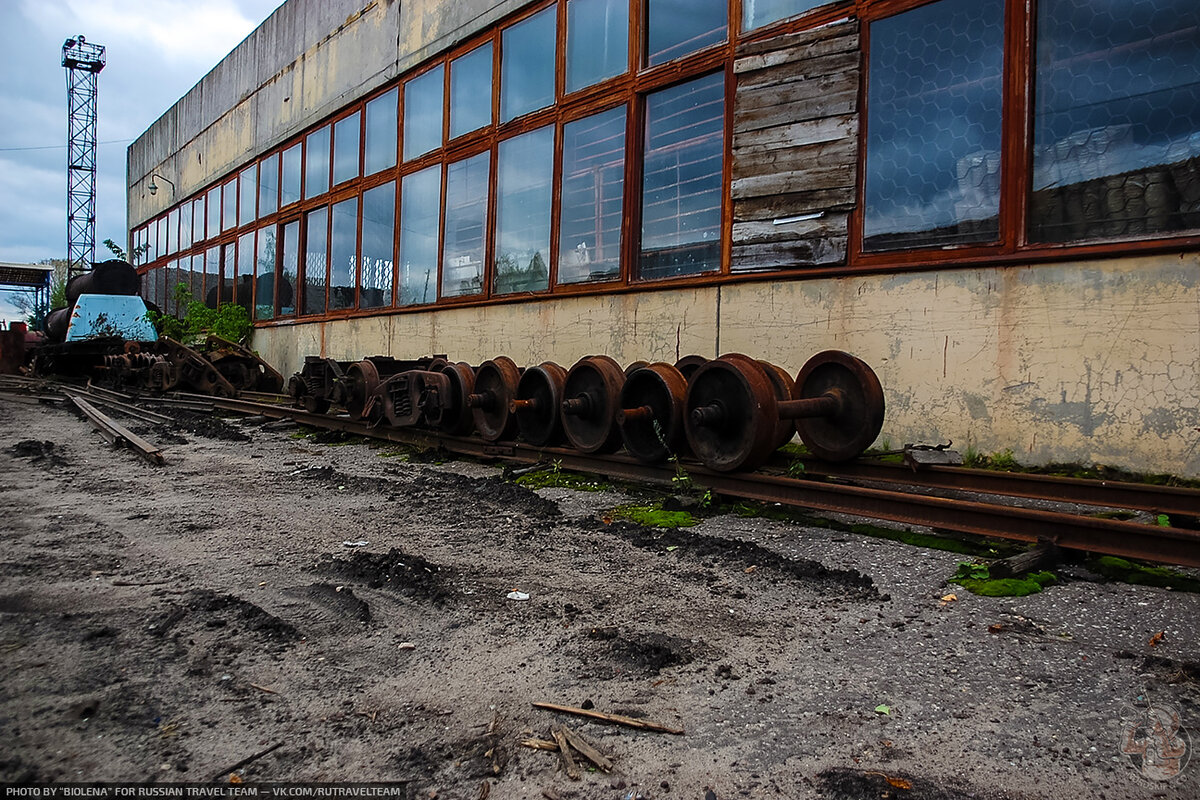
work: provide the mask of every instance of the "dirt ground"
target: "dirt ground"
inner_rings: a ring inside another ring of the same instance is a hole
[[[711,517],[695,528],[665,533],[608,518],[627,492],[531,491],[502,479],[497,465],[420,463],[365,444],[324,445],[276,425],[196,419],[145,433],[166,447],[167,465],[158,469],[106,444],[67,410],[0,400],[0,781],[222,781],[237,762],[275,747],[237,772],[243,781],[400,781],[412,798],[1044,798],[1196,798],[1200,785],[1200,595],[1098,581],[1080,568],[1047,592],[1023,598],[980,598],[945,583],[962,556],[843,531],[733,515]],[[556,754],[521,747],[520,740],[566,722],[616,761],[612,774],[588,770],[575,782],[559,769]],[[681,727],[682,736],[603,725],[534,708],[537,701],[583,706]],[[1168,729],[1144,759],[1123,739],[1153,740],[1138,723],[1156,707]]]

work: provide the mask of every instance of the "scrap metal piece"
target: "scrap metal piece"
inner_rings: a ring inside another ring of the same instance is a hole
[[[161,467],[165,462],[162,452],[157,446],[138,436],[117,423],[80,397],[74,395],[70,401],[91,421],[93,425],[110,444],[118,444],[130,448],[147,461]]]

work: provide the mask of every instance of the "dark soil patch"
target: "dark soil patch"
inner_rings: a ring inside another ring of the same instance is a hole
[[[309,600],[328,610],[336,619],[365,624],[371,622],[371,612],[368,603],[355,595],[351,588],[324,583],[316,583],[309,586],[287,591],[289,594]]]
[[[29,458],[33,464],[45,463],[55,466],[62,466],[68,464],[63,454],[63,449],[58,447],[53,441],[41,441],[29,439],[21,441],[9,448],[9,454],[19,458]]]
[[[928,780],[898,773],[892,774],[876,771],[861,771],[845,768],[832,768],[821,772],[817,777],[817,782],[823,797],[833,800],[878,800],[882,798],[903,798],[907,800],[997,800],[1014,797],[1008,793],[999,794],[983,791],[970,786],[943,786]]]
[[[328,554],[314,567],[318,573],[337,576],[344,579],[360,582],[371,588],[389,590],[414,599],[428,601],[440,606],[445,604],[454,594],[447,584],[453,574],[452,570],[432,563],[419,556],[407,554],[397,548],[393,548],[386,554],[363,552],[355,552],[348,560]]]
[[[1200,685],[1200,661],[1181,661],[1169,658],[1157,656],[1147,656],[1142,662],[1141,671],[1153,673],[1161,680],[1167,683],[1190,683]]]
[[[530,489],[494,477],[476,478],[433,470],[425,470],[411,481],[410,488],[416,491],[431,490],[461,499],[460,495],[465,494],[476,500],[473,505],[493,508],[506,514],[520,513],[537,519],[548,520],[561,518],[561,510],[556,502],[543,498]]]
[[[238,428],[219,418],[210,414],[193,412],[181,409],[168,408],[159,409],[174,419],[173,428],[177,431],[197,435],[216,440],[236,442],[248,442],[252,440],[250,436]]]
[[[616,627],[599,627],[590,629],[585,635],[588,644],[581,656],[586,662],[593,663],[597,657],[605,657],[610,659],[625,671],[633,670],[656,676],[662,669],[691,663],[707,648],[701,643],[656,632],[622,634]]]
[[[220,594],[207,590],[196,590],[190,593],[189,607],[208,616],[205,625],[209,627],[223,627],[227,624],[239,624],[274,644],[285,646],[303,638],[302,634],[293,626],[250,602],[230,594]]]
[[[677,548],[676,555],[684,554],[696,558],[718,558],[735,564],[743,569],[754,565],[760,571],[767,570],[777,573],[784,577],[815,585],[819,591],[835,593],[842,598],[869,601],[889,601],[891,595],[880,595],[871,578],[856,570],[830,568],[814,560],[787,558],[752,542],[714,537],[682,529],[654,529],[622,522],[607,524],[600,522],[600,529],[618,536],[643,549],[658,550]]]

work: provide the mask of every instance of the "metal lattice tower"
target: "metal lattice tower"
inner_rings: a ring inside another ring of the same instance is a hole
[[[81,35],[65,41],[62,51],[62,64],[67,73],[68,104],[67,223],[68,265],[68,279],[90,269],[94,255],[95,227],[95,204],[97,97],[98,75],[105,65],[105,47],[87,42]]]

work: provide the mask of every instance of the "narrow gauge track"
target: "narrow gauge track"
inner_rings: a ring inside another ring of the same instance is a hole
[[[816,480],[754,473],[719,472],[689,462],[686,469],[696,482],[721,494],[806,509],[842,513],[988,537],[1034,542],[1048,539],[1061,547],[1200,568],[1200,532],[1196,531],[971,500],[955,499]],[[179,398],[191,403],[205,402],[218,409],[294,421],[316,427],[417,446],[438,447],[465,456],[498,458],[530,465],[550,458],[567,469],[668,486],[676,475],[674,467],[644,463],[624,455],[587,455],[573,449],[533,446],[520,442],[488,442],[479,438],[446,435],[427,430],[370,425],[347,417],[314,413],[279,403],[183,394]],[[1117,508],[1144,507],[1161,510],[1169,505],[1193,516],[1200,507],[1200,491],[1142,485],[1137,492],[1088,493],[1088,499],[1071,501]],[[1004,488],[1014,473],[998,473],[994,482],[983,482],[978,475],[975,491],[1067,501],[1055,478],[1023,483],[1008,493]],[[1135,497],[1140,505],[1127,506],[1126,497]],[[889,481],[913,485],[914,481],[901,481],[889,474]],[[1032,495],[1034,486],[1045,486],[1045,491]],[[1113,482],[1099,482],[1106,490]]]

